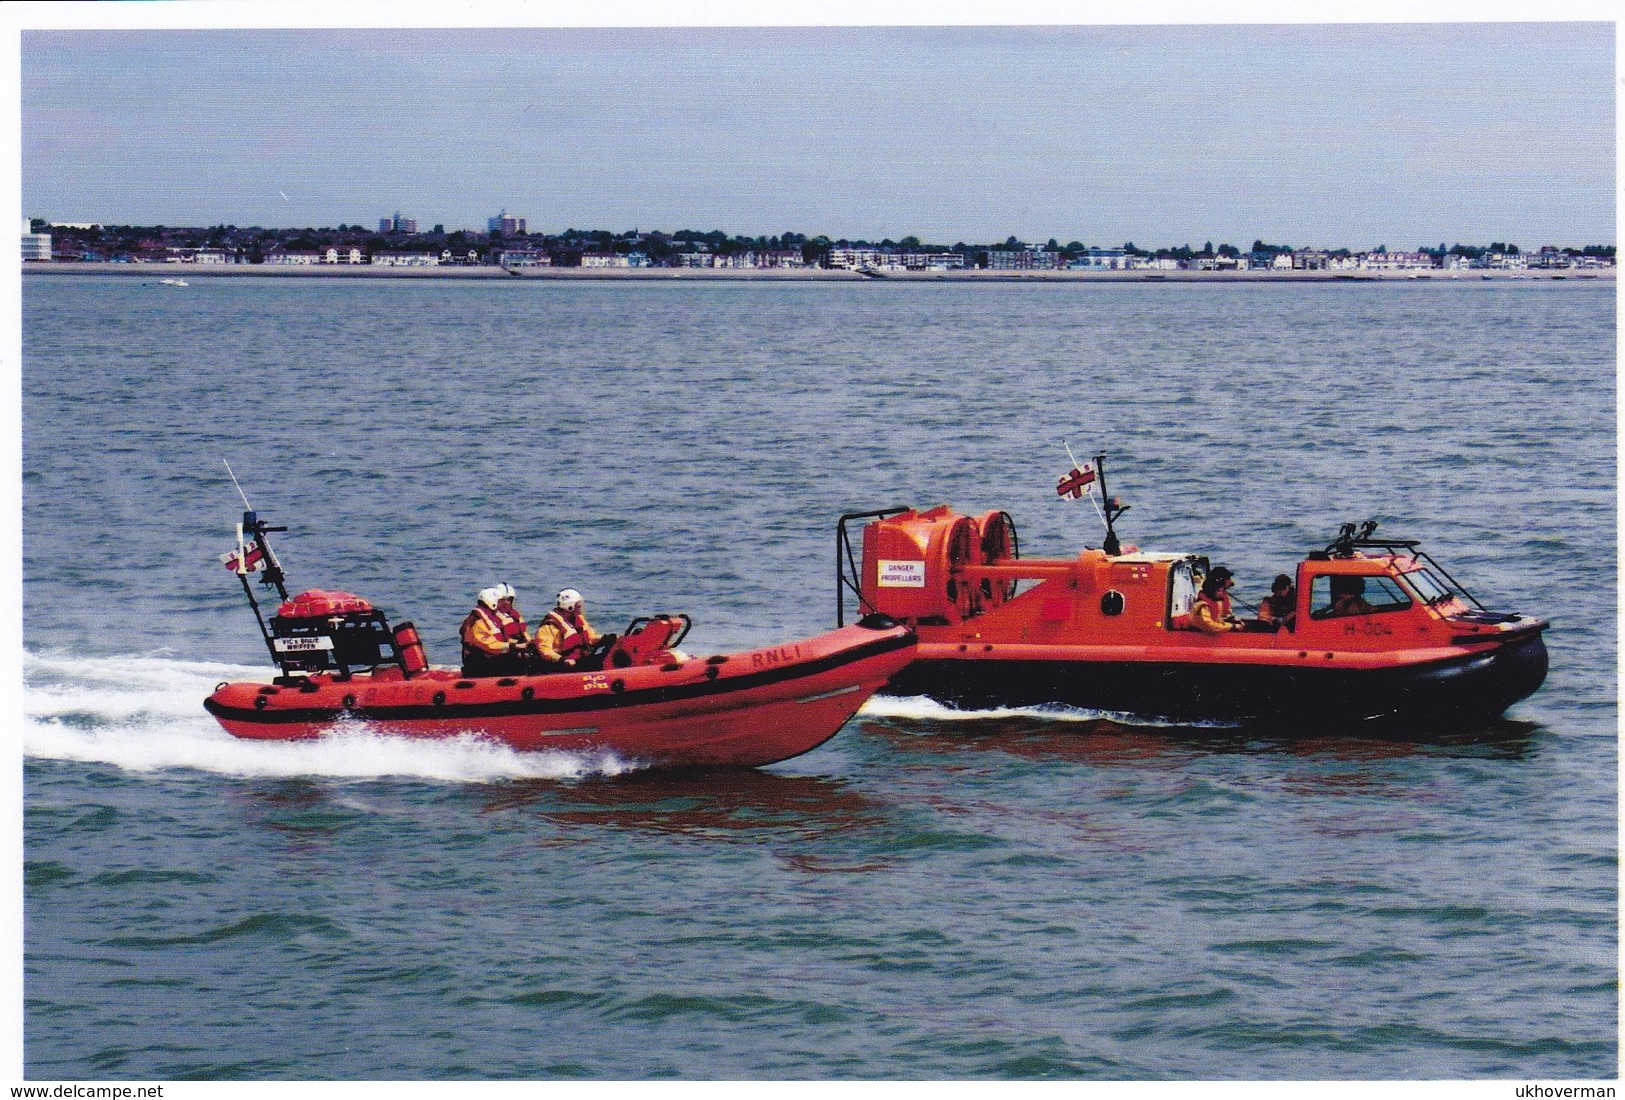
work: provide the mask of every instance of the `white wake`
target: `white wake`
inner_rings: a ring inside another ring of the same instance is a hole
[[[1048,704],[1026,707],[999,707],[971,710],[958,709],[924,696],[901,696],[874,695],[859,712],[865,716],[905,721],[932,722],[985,722],[1009,719],[1031,719],[1051,722],[1090,723],[1110,722],[1115,725],[1148,728],[1233,728],[1238,723],[1209,720],[1175,720],[1133,713],[1075,707],[1061,704]]]
[[[102,764],[133,772],[190,769],[238,777],[320,777],[358,780],[401,777],[452,783],[479,783],[522,778],[565,779],[622,773],[635,767],[609,754],[550,752],[523,753],[473,735],[431,740],[384,735],[358,721],[319,740],[304,742],[252,742],[230,737],[202,707],[202,701],[221,681],[269,681],[267,668],[180,660],[160,655],[91,658],[55,652],[24,655],[24,756]]]

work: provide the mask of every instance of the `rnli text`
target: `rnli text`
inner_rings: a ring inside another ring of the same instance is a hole
[[[756,652],[751,655],[753,668],[769,667],[782,663],[794,662],[800,658],[801,652],[799,644],[791,646],[782,646],[775,649]]]

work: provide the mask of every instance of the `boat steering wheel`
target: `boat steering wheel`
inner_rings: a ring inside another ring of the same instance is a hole
[[[586,649],[578,660],[578,667],[595,669],[602,668],[606,657],[611,649],[619,639],[619,634],[609,633],[601,636],[598,641]]]

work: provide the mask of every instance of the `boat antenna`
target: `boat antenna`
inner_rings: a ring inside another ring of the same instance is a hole
[[[1107,533],[1102,549],[1109,556],[1117,556],[1121,554],[1121,546],[1114,529],[1114,521],[1132,506],[1121,503],[1120,499],[1109,496],[1106,479],[1105,460],[1106,455],[1102,453],[1095,456],[1094,461],[1102,498],[1104,503],[1095,505],[1105,524]]]
[[[223,458],[223,462],[227,469],[230,477],[240,496],[243,501],[246,511],[252,512],[253,508],[230,466],[229,461]]]
[[[1108,503],[1103,507],[1098,503],[1096,506],[1101,515],[1106,527],[1106,537],[1102,548],[1107,556],[1116,556],[1120,554],[1120,545],[1113,528],[1110,499],[1107,495],[1108,492],[1105,467],[1105,454],[1099,454],[1094,457],[1095,469],[1100,486],[1101,496]]]
[[[264,560],[263,573],[261,583],[268,587],[275,587],[284,602],[288,597],[285,585],[285,574],[275,553],[266,535],[271,532],[286,532],[287,526],[272,526],[259,516],[250,503],[228,460],[222,458],[223,463],[245,506],[241,524],[239,528],[239,543],[243,543],[243,534],[251,536]],[[238,573],[244,584],[245,591],[249,591],[246,572]],[[249,597],[251,605],[255,603],[250,591]],[[259,610],[255,604],[256,615]]]

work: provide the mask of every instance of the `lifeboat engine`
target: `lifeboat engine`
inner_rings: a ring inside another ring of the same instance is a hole
[[[961,622],[1001,605],[1015,594],[1015,581],[967,578],[963,571],[969,566],[1002,564],[1020,558],[1015,524],[1008,514],[999,510],[974,517],[955,513],[945,505],[922,512],[907,510],[885,515],[863,528],[863,566],[858,588],[864,604],[872,610],[900,622],[937,625]]]
[[[343,680],[358,671],[374,671],[380,666],[396,665],[408,676],[427,667],[421,642],[412,623],[400,623],[392,632],[385,616],[365,599],[345,592],[310,590],[283,602],[269,621],[272,649],[284,678],[304,677],[316,673],[328,673]]]

